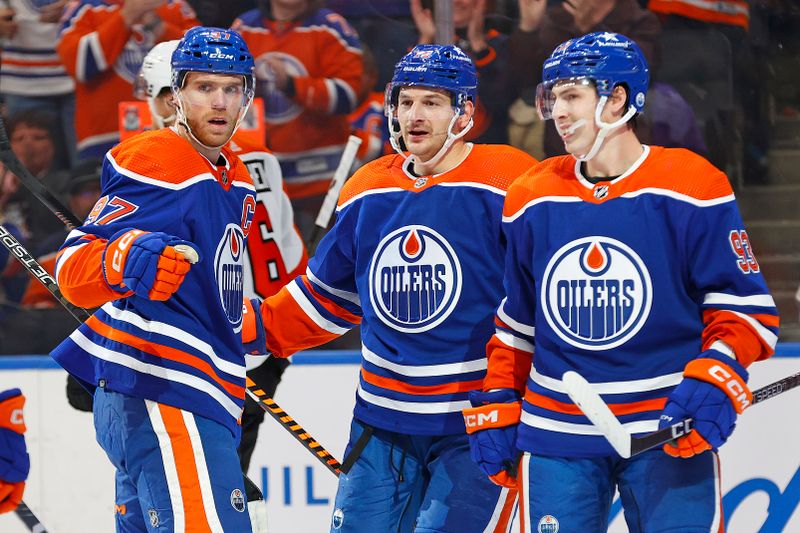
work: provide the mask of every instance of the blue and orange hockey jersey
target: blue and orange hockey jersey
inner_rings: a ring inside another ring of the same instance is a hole
[[[263,18],[258,8],[245,13],[233,23],[232,28],[241,33],[256,61],[257,94],[265,99],[266,145],[278,157],[290,198],[308,197],[325,193],[338,163],[349,134],[347,115],[355,108],[363,69],[360,44],[355,32],[341,16],[327,9],[317,10],[305,19],[294,23],[281,22]],[[276,88],[266,61],[267,58],[279,58],[294,81],[294,96],[288,97]]]
[[[561,375],[571,369],[584,375],[633,435],[657,430],[660,415],[670,391],[681,381],[685,364],[705,350],[715,350],[746,365],[771,356],[777,340],[779,321],[775,304],[762,276],[726,176],[701,157],[687,150],[645,146],[642,156],[626,173],[610,181],[593,184],[581,176],[580,165],[570,155],[545,160],[521,177],[509,190],[504,208],[503,228],[508,244],[504,285],[506,296],[497,310],[497,330],[488,347],[489,367],[484,389],[513,387],[525,394],[517,447],[543,455],[577,457],[612,455],[614,450],[563,391]]]
[[[197,413],[222,423],[236,435],[244,400],[245,368],[241,342],[244,243],[255,211],[255,188],[242,162],[227,149],[223,149],[224,166],[214,166],[171,128],[144,133],[123,142],[106,154],[101,177],[103,195],[83,225],[69,234],[57,258],[56,279],[65,297],[78,306],[101,308],[50,354],[68,372],[89,385],[100,386],[125,394],[148,399]],[[131,293],[121,294],[108,287],[101,271],[101,257],[107,241],[122,229],[161,231],[195,243],[201,258],[191,268],[178,291],[166,302],[153,301]]]
[[[461,410],[469,405],[467,392],[480,387],[486,370],[485,343],[493,330],[493,310],[501,296],[504,246],[500,236],[501,212],[506,190],[515,178],[536,161],[528,155],[509,146],[475,145],[466,159],[453,169],[440,175],[416,177],[407,170],[409,162],[399,155],[385,156],[362,167],[345,184],[340,197],[336,222],[320,243],[306,273],[261,305],[269,351],[279,357],[287,357],[296,351],[322,344],[361,323],[362,364],[354,417],[376,427],[409,434],[445,435],[464,432]]]
[[[384,93],[374,91],[369,93],[367,97],[348,117],[351,128],[351,133],[363,140],[356,155],[357,167],[383,155],[387,155],[393,152],[389,139],[388,123],[384,111]]]
[[[119,102],[129,99],[145,55],[157,42],[180,39],[186,30],[200,24],[191,8],[182,0],[167,0],[155,10],[162,21],[163,32],[160,28],[149,29],[140,24],[127,28],[121,15],[121,3],[110,0],[82,0],[71,2],[65,13],[56,49],[67,70],[75,81],[76,104],[75,123],[79,159],[101,157],[119,141],[117,107]]]

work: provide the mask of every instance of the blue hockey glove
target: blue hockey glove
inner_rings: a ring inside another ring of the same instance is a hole
[[[25,425],[23,417],[24,397],[19,389],[11,389],[0,394],[0,514],[14,510],[22,500],[26,479],[29,473],[30,463],[24,440]]]
[[[462,411],[469,438],[471,457],[495,484],[510,488],[516,488],[516,476],[518,452],[516,446],[517,427],[521,416],[521,403],[518,393],[512,389],[501,389],[491,392],[473,391],[469,392],[469,399],[473,407]]]
[[[660,420],[659,427],[666,427],[687,418],[694,419],[693,430],[675,441],[664,445],[664,451],[671,456],[687,458],[711,449],[715,450],[725,443],[734,430],[737,416],[752,403],[752,395],[747,386],[748,373],[742,365],[733,359],[714,351],[708,350],[688,363],[684,370],[684,379],[670,394]]]
[[[249,355],[263,355],[268,353],[266,342],[266,333],[261,312],[261,300],[257,298],[244,299],[243,308],[242,341],[244,354]]]
[[[109,286],[118,292],[126,293],[130,290],[136,294],[154,300],[163,301],[169,299],[179,288],[191,266],[191,261],[173,247],[180,244],[193,248],[191,243],[161,232],[146,232],[139,230],[123,230],[111,237],[103,253],[103,273]]]

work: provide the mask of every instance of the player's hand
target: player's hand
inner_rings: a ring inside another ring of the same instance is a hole
[[[724,444],[735,428],[737,415],[752,403],[752,395],[747,386],[748,373],[741,364],[731,358],[709,350],[687,364],[684,371],[684,379],[670,394],[658,427],[666,427],[687,418],[694,419],[694,428],[691,432],[664,446],[664,451],[671,456],[687,458],[711,449],[716,449]]]
[[[518,3],[520,17],[519,20],[519,29],[526,32],[531,32],[538,29],[547,7],[547,0],[519,0]]]
[[[0,393],[0,514],[14,510],[22,500],[26,479],[28,475],[30,466],[29,457],[27,453],[24,438],[25,427],[23,415],[23,410],[25,399],[19,389],[11,389],[11,390]]]
[[[123,230],[110,239],[103,253],[103,273],[108,284],[114,290],[124,293],[131,291],[136,294],[154,300],[163,301],[169,299],[179,288],[194,261],[189,260],[199,258],[190,242],[159,232],[147,232],[139,230]],[[195,253],[193,258],[191,253],[184,254],[176,250],[177,245],[187,246]]]
[[[467,27],[467,38],[472,52],[477,53],[481,52],[487,48],[485,28],[484,22],[486,7],[486,0],[478,0],[474,3],[472,14]]]
[[[419,35],[418,44],[434,44],[436,36],[436,27],[433,15],[430,9],[423,8],[421,0],[410,0],[410,8],[411,14]]]
[[[138,23],[142,22],[142,18],[145,14],[154,10],[164,4],[166,0],[125,0],[120,11],[122,17],[126,26],[129,28]]]
[[[516,475],[518,456],[516,445],[517,428],[521,413],[521,404],[518,393],[512,389],[501,389],[491,392],[473,391],[468,394],[473,407],[462,411],[469,438],[471,457],[495,484],[510,488],[516,488]]]
[[[266,345],[266,334],[261,313],[261,300],[257,298],[250,299],[246,298],[243,303],[242,341],[244,354],[248,355],[257,356],[264,355],[268,353]]]

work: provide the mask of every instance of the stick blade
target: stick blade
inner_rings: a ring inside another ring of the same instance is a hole
[[[631,455],[631,436],[625,429],[600,396],[592,388],[588,381],[579,374],[573,371],[568,371],[562,375],[562,383],[568,395],[587,417],[601,432],[621,457],[628,459]]]

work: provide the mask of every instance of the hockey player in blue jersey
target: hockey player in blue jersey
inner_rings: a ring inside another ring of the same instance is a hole
[[[536,162],[529,155],[508,146],[473,145],[462,140],[472,123],[477,85],[475,66],[457,46],[418,46],[398,62],[384,102],[397,154],[379,158],[360,168],[345,184],[340,196],[336,222],[321,242],[305,274],[262,303],[248,301],[243,334],[250,350],[279,357],[328,341],[360,323],[363,360],[350,436],[336,495],[331,532],[401,531],[462,533],[508,531],[516,503],[515,491],[492,485],[471,460],[461,414],[469,392],[480,386],[486,369],[483,344],[493,329],[493,308],[502,291],[503,244],[500,235],[500,214],[506,189],[516,177]]]
[[[177,116],[176,125],[130,138],[106,153],[101,176],[102,196],[83,225],[70,233],[59,252],[55,275],[65,297],[78,306],[101,308],[51,353],[55,360],[94,392],[94,418],[98,442],[116,468],[116,531],[208,531],[251,532],[243,478],[236,451],[245,392],[245,365],[241,341],[244,245],[255,208],[255,189],[244,165],[226,146],[254,96],[254,62],[242,38],[234,31],[199,27],[189,30],[172,54],[172,86]]]
[[[24,433],[26,429],[24,421],[23,410],[25,398],[19,389],[11,389],[0,393],[0,514],[12,511],[21,503],[25,487],[25,482],[30,469],[30,460],[26,448]]]
[[[748,404],[747,366],[773,354],[779,323],[776,307],[762,276],[726,176],[700,156],[686,150],[642,145],[635,132],[634,117],[643,110],[649,81],[648,67],[638,46],[624,35],[594,32],[559,45],[543,65],[543,81],[537,92],[537,105],[544,118],[553,119],[569,155],[544,160],[518,179],[507,192],[502,230],[508,243],[505,267],[505,295],[496,312],[497,329],[487,348],[489,364],[482,392],[470,396],[474,407],[465,412],[475,457],[487,476],[520,489],[520,510],[528,531],[605,532],[615,488],[619,491],[628,527],[633,532],[722,532],[719,461],[716,452],[732,433],[737,417]],[[643,434],[691,416],[695,430],[663,448],[622,459],[565,393],[560,377],[570,369],[583,375],[632,434]],[[523,453],[516,482],[507,474],[520,449]]]

